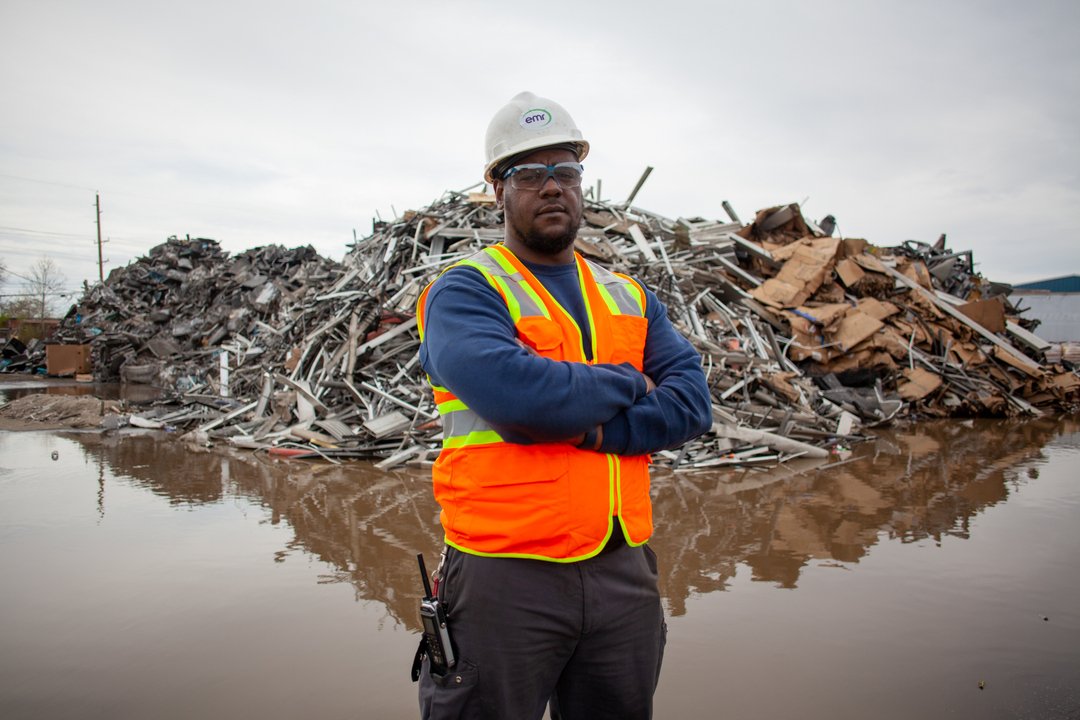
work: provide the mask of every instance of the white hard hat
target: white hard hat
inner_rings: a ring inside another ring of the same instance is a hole
[[[521,92],[495,114],[488,127],[485,140],[486,164],[484,175],[485,180],[490,183],[494,180],[493,169],[504,160],[530,150],[556,145],[571,144],[575,146],[579,161],[585,158],[589,150],[589,143],[584,140],[581,133],[570,116],[561,105],[549,99],[537,96],[529,92]]]

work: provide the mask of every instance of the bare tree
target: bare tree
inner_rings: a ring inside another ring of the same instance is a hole
[[[66,278],[54,261],[46,256],[42,256],[31,269],[26,284],[27,291],[38,303],[39,319],[43,321],[49,316],[49,312],[54,303],[54,298],[62,293],[67,282]]]

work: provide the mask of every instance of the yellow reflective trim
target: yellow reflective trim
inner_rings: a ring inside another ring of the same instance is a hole
[[[618,488],[618,510],[615,514],[618,518],[620,527],[627,545],[631,547],[638,547],[648,542],[648,536],[644,541],[634,543],[630,538],[630,534],[623,518],[623,514],[621,504],[621,461],[616,456],[608,454],[609,460],[613,461],[614,465],[612,469],[617,479],[616,484]]]
[[[528,294],[538,307],[545,318],[551,319],[550,314],[545,304],[539,296],[526,280],[522,279],[518,284],[526,294]]]
[[[593,311],[588,293],[585,285],[587,273],[583,269],[582,265],[585,261],[581,258],[576,264],[579,282],[579,290],[582,296],[590,331],[591,357],[591,363],[595,363],[598,356],[597,343],[597,334],[594,319]],[[578,346],[583,346],[583,337],[576,323],[573,323],[579,334],[578,341]],[[573,319],[569,312],[565,314],[573,321]],[[593,283],[596,284],[595,278],[590,278]],[[591,269],[587,274],[591,277]],[[582,347],[583,355],[585,349]]]
[[[455,411],[464,410],[468,409],[464,402],[459,399],[453,399],[455,400],[450,400],[437,404],[437,409],[440,414],[443,414]]]
[[[486,276],[490,273],[490,269],[470,257],[460,260],[451,267],[455,267],[461,265],[469,266],[479,270]]]
[[[512,319],[516,323],[521,317],[521,311],[520,304],[509,286],[507,279],[499,276],[491,276],[491,281],[499,286],[507,306]]]
[[[469,446],[502,443],[503,439],[495,430],[486,430],[484,431],[474,431],[467,434],[468,435],[443,438],[442,448],[451,449]]]
[[[619,473],[619,463],[617,457],[609,452],[606,456],[608,464],[609,482],[609,515],[619,515],[621,525],[621,485]]]
[[[627,281],[624,286],[627,291],[635,301],[642,316],[645,314],[645,297],[640,287],[635,282]]]
[[[518,270],[502,253],[499,248],[504,246],[493,246],[485,248],[485,252],[499,264],[508,275],[513,275],[518,274]]]
[[[629,538],[629,533],[621,516],[620,515],[619,520],[623,533],[624,539],[628,546],[633,547],[639,547],[647,543],[650,538],[647,538],[640,542],[634,542]]]
[[[603,284],[598,283],[597,287],[600,294],[612,315],[619,315],[623,314],[614,298],[610,293],[607,287]]]
[[[490,269],[481,263],[470,258],[466,258],[459,261],[449,268],[447,270],[451,269],[452,267],[463,266],[471,267],[479,271],[488,282],[495,288],[495,283]]]
[[[444,536],[444,543],[464,553],[482,557],[530,559],[556,563],[568,563],[577,562],[595,557],[603,550],[611,536],[613,529],[613,523],[609,513],[608,528],[604,537],[596,548],[585,554],[568,558],[553,558],[537,554],[521,553],[491,553],[474,550],[453,542]]]

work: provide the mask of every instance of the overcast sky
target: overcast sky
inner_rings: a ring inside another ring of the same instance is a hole
[[[0,0],[0,262],[21,275],[43,254],[55,259],[73,288],[97,277],[94,195],[100,191],[107,270],[128,263],[171,235],[215,238],[231,253],[264,244],[312,245],[324,256],[341,260],[354,234],[368,235],[374,215],[389,218],[481,180],[484,132],[492,114],[522,89],[555,99],[570,112],[594,148],[585,163],[588,185],[600,177],[605,199],[623,201],[646,166],[656,168],[634,203],[662,215],[722,218],[725,198],[745,222],[760,208],[799,201],[812,219],[835,214],[841,233],[885,246],[947,234],[950,248],[974,251],[979,270],[993,281],[1020,282],[1080,272],[1080,2],[1062,2],[637,2],[300,2]],[[11,277],[0,293],[13,292],[19,280]]]

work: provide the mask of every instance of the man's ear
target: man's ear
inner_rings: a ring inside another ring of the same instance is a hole
[[[504,193],[504,184],[502,180],[497,179],[493,181],[493,186],[496,199],[496,204],[497,208],[502,208],[504,203],[503,199]]]

